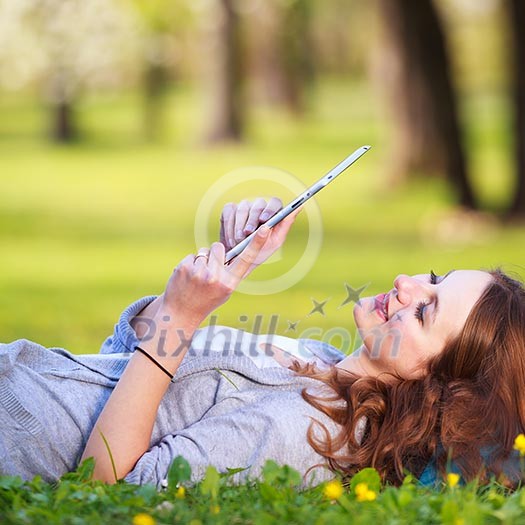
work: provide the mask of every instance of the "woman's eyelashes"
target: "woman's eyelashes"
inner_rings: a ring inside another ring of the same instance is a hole
[[[417,320],[423,325],[424,325],[424,311],[427,305],[428,304],[423,301],[419,302],[417,306],[414,314]]]
[[[417,304],[416,309],[414,314],[417,320],[423,325],[424,325],[424,311],[427,305],[429,304],[422,301]],[[435,274],[433,270],[430,270],[430,283],[433,284],[437,284],[438,282],[438,276]]]

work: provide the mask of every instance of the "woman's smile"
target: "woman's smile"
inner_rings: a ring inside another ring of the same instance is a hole
[[[383,321],[383,322],[387,322],[389,318],[388,313],[389,294],[378,294],[374,299],[374,309],[378,315]]]

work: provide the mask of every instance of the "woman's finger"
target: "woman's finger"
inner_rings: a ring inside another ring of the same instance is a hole
[[[286,239],[289,231],[300,210],[296,210],[271,229],[270,238],[268,239],[263,248],[259,253],[252,265],[254,267],[259,265],[271,256],[278,249],[282,246]]]
[[[281,200],[273,196],[268,202],[264,208],[261,212],[259,218],[260,222],[265,222],[278,212],[278,211],[282,209],[283,205]]]
[[[280,241],[282,239],[283,241],[291,227],[295,221],[298,214],[301,212],[302,208],[300,208],[294,211],[274,227],[272,229],[272,233],[274,237]]]
[[[195,256],[193,264],[195,270],[196,269],[197,273],[201,273],[198,271],[202,270],[207,267],[208,263],[208,259],[210,250],[207,248],[200,248]]]
[[[261,212],[265,209],[267,202],[262,198],[257,198],[254,202],[250,209],[248,217],[247,222],[243,230],[245,234],[251,234],[259,225]]]
[[[245,236],[243,231],[246,223],[251,205],[250,201],[244,200],[239,203],[235,215],[235,223],[234,232],[235,244],[239,243]]]
[[[229,203],[224,206],[221,216],[220,241],[228,248],[232,248],[235,244],[234,236],[234,232],[235,214],[237,207],[235,203]]]
[[[251,268],[252,265],[256,260],[267,239],[271,229],[263,225],[258,230],[248,245],[234,260],[229,266],[231,273],[240,281]]]
[[[180,261],[178,265],[174,268],[174,272],[175,272],[182,269],[186,270],[190,269],[193,265],[194,264],[195,256],[194,254],[188,254],[185,258]]]
[[[208,267],[212,275],[218,275],[224,270],[225,248],[222,243],[216,242],[212,244],[208,260]]]

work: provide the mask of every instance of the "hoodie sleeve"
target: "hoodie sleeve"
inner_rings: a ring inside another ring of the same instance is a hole
[[[138,342],[135,332],[130,323],[131,319],[141,312],[144,308],[154,300],[158,296],[146,296],[136,301],[130,305],[124,310],[115,326],[114,333],[104,341],[100,349],[100,354],[122,353],[133,352]]]

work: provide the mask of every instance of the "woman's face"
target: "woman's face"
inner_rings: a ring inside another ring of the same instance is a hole
[[[486,272],[471,270],[459,270],[450,272],[443,276],[436,276],[432,274],[422,274],[413,276],[399,275],[394,281],[394,288],[388,293],[359,300],[354,309],[354,316],[358,330],[363,340],[364,347],[359,358],[368,373],[376,375],[384,371],[396,372],[404,378],[412,378],[420,376],[428,360],[441,352],[448,341],[460,333],[472,308],[492,279],[491,275]]]

